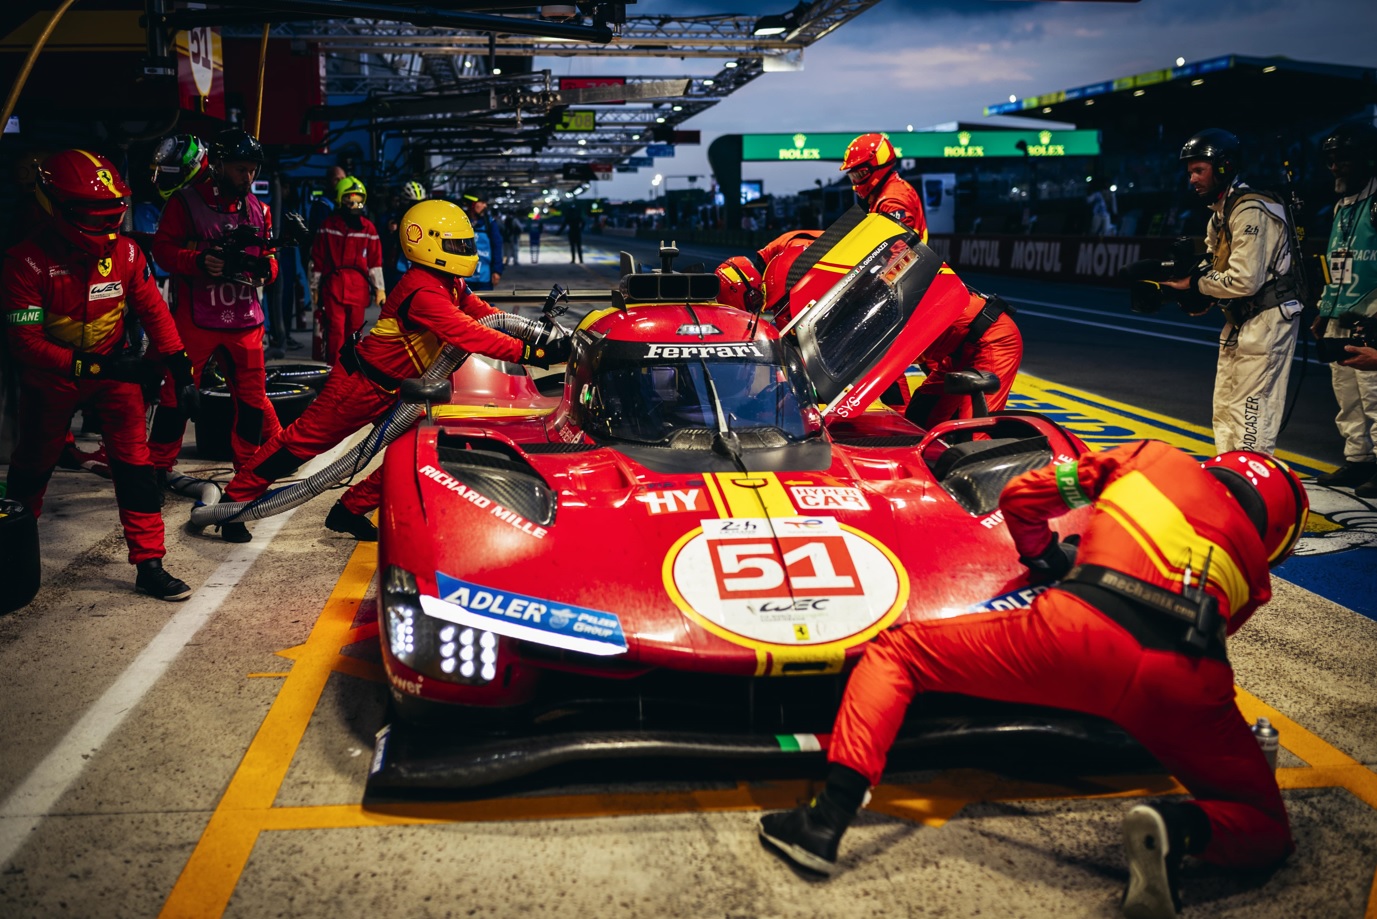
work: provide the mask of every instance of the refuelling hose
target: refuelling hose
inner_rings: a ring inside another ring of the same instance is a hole
[[[407,404],[399,398],[397,404],[360,443],[343,456],[303,481],[274,490],[251,502],[197,504],[191,511],[191,525],[203,527],[231,520],[239,521],[260,519],[282,513],[303,504],[363,469],[379,452],[409,429],[425,412],[425,406]],[[546,322],[503,312],[477,320],[482,324],[526,341],[535,341],[550,334],[551,328]],[[436,359],[419,378],[427,382],[445,380],[459,368],[468,357],[468,352],[446,344]]]

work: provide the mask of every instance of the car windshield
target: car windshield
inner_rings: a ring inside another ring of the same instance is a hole
[[[812,406],[800,373],[783,364],[758,357],[695,357],[664,359],[648,358],[635,362],[605,361],[595,375],[595,396],[589,412],[607,436],[627,441],[661,444],[677,431],[689,428],[717,429],[718,424],[708,372],[716,388],[728,426],[735,431],[773,427],[791,440],[801,440],[817,428],[806,421],[806,410]]]

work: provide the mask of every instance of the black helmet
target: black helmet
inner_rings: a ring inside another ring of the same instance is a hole
[[[1377,127],[1367,122],[1346,122],[1338,125],[1325,137],[1321,144],[1321,151],[1328,155],[1346,154],[1353,159],[1364,161],[1369,167],[1377,165],[1377,136]]]
[[[1227,183],[1235,177],[1241,165],[1241,149],[1237,136],[1223,129],[1211,128],[1197,133],[1187,140],[1181,149],[1180,160],[1185,161],[1202,159],[1211,163],[1217,177]]]
[[[218,162],[235,161],[250,161],[262,164],[264,160],[262,146],[257,138],[240,128],[231,128],[217,134],[212,144],[212,155]]]

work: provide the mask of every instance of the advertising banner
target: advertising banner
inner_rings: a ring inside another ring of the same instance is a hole
[[[1127,285],[1116,277],[1121,268],[1138,260],[1167,258],[1170,253],[1172,239],[1161,237],[1130,237],[986,236],[933,234],[927,245],[959,272],[965,270],[1107,286]]]

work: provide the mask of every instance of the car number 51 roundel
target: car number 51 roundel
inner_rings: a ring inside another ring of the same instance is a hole
[[[862,642],[894,620],[907,600],[908,586],[902,567],[884,545],[852,527],[843,527],[833,517],[814,517],[710,519],[674,544],[667,556],[664,568],[665,587],[680,608],[714,634],[753,648],[761,643],[789,647]]]

